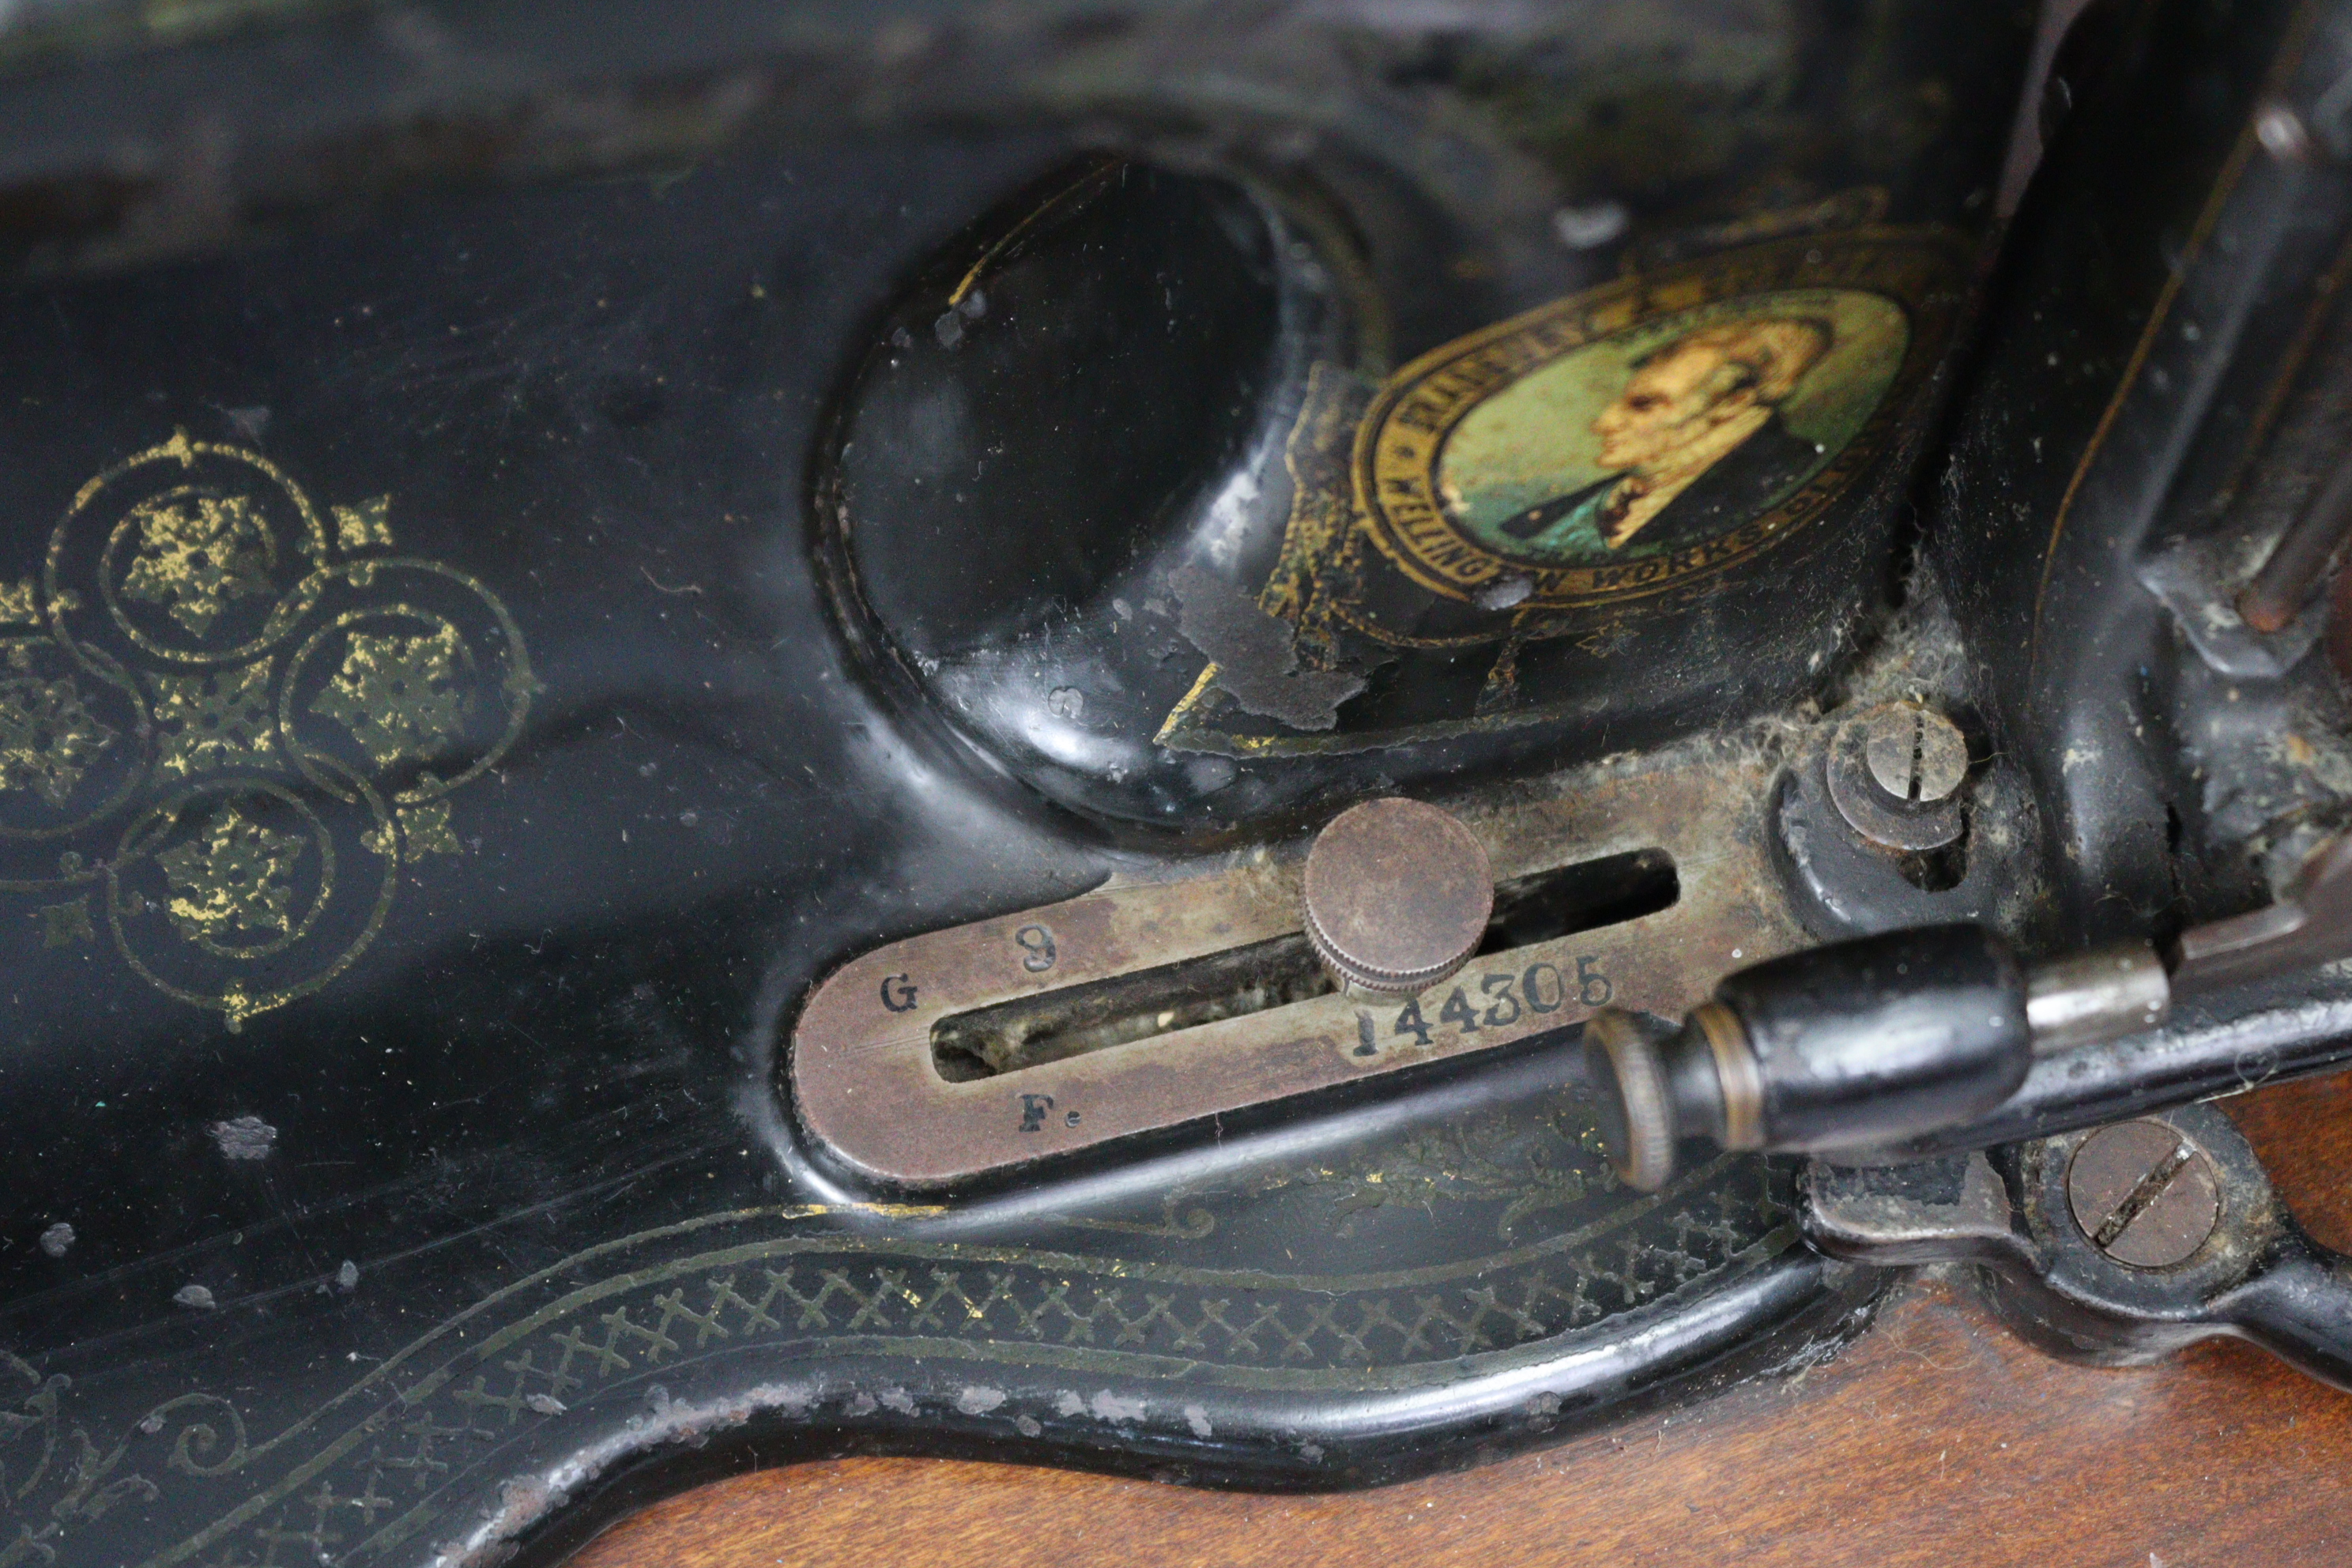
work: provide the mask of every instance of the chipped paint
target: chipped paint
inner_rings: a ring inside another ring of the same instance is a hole
[[[1171,574],[1169,582],[1181,602],[1179,626],[1182,636],[1211,661],[1199,681],[1225,692],[1244,711],[1307,731],[1328,731],[1338,726],[1338,706],[1364,689],[1365,679],[1361,674],[1302,668],[1291,625],[1264,609],[1257,601],[1201,566],[1187,566]]]
[[[1119,1397],[1106,1389],[1096,1394],[1087,1407],[1096,1419],[1113,1424],[1141,1420],[1149,1407],[1145,1400]]]
[[[206,1130],[225,1158],[233,1161],[257,1161],[266,1158],[271,1152],[278,1134],[278,1130],[258,1116],[244,1115],[213,1123]]]
[[[967,1386],[956,1396],[955,1406],[961,1413],[971,1415],[985,1415],[1003,1404],[1008,1395],[1000,1388],[979,1386]]]

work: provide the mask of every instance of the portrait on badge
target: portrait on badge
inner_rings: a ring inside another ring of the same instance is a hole
[[[1582,565],[1658,555],[1719,538],[1788,499],[1854,439],[1897,373],[1910,334],[1901,307],[1878,294],[1827,289],[1749,296],[1666,316],[1579,347],[1500,390],[1465,415],[1440,449],[1434,468],[1440,499],[1459,528],[1499,556],[1536,565]]]
[[[1310,402],[1290,445],[1297,491],[1280,560],[1258,597],[1262,609],[1290,624],[1311,669],[1380,671],[1324,733],[1291,735],[1219,696],[1224,671],[1213,662],[1160,730],[1160,744],[1259,753],[1391,744],[1522,726],[1605,690],[1621,708],[1630,699],[1624,670],[1705,660],[1686,637],[1732,602],[1808,584],[1797,641],[1832,639],[1887,531],[1888,501],[1870,484],[1916,416],[1923,374],[1948,331],[1952,261],[1940,236],[1874,229],[1705,257],[1561,299],[1423,353],[1352,404]]]

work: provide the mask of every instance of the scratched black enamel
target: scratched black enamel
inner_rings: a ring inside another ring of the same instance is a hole
[[[373,877],[314,925],[382,917],[346,963],[278,943],[306,906],[271,892],[319,852],[310,819],[265,801],[184,822],[262,865],[214,910],[156,870],[152,896],[93,890],[89,929],[40,916],[71,894],[0,892],[6,1146],[1,1562],[396,1563],[466,1549],[517,1484],[570,1473],[583,1498],[618,1453],[695,1462],[669,1428],[708,1405],[750,1417],[722,1440],[793,1446],[1035,1444],[1038,1456],[1300,1485],[1372,1480],[1426,1462],[1378,1411],[1403,1399],[1407,1429],[1541,1437],[1519,1406],[1538,1394],[1599,1408],[1818,1310],[1822,1265],[1794,1250],[1785,1173],[1741,1163],[1653,1205],[1612,1188],[1572,1100],[1551,1096],[1307,1161],[1269,1154],[1142,1197],[1075,1198],[992,1218],[838,1204],[773,1099],[776,1045],[804,987],[838,958],[904,931],[1066,896],[1100,878],[1097,852],[1027,803],[960,772],[951,755],[866,696],[818,605],[792,474],[816,417],[824,353],[862,321],[859,291],[814,281],[829,266],[887,289],[889,246],[912,255],[943,203],[975,205],[1037,156],[1015,142],[919,160],[866,153],[856,181],[813,189],[775,164],[435,205],[221,259],[20,293],[0,318],[0,361],[45,367],[39,400],[2,432],[10,580],[41,581],[45,544],[89,477],[174,439],[257,454],[303,491],[328,536],[319,556],[283,550],[286,632],[244,750],[160,775],[164,725],[90,710],[148,780],[96,839],[186,790],[283,786],[336,832],[338,878]],[[331,681],[404,657],[443,706],[354,710]],[[132,938],[186,950],[184,996],[144,980],[110,935],[109,910]],[[1662,1321],[1713,1300],[1730,1323],[1627,1356],[1615,1324]],[[239,1013],[206,1000],[246,972],[317,985]],[[381,559],[431,563],[316,600],[289,586]],[[272,626],[260,587],[223,600],[206,631]],[[117,658],[148,698],[176,666],[129,641]],[[178,636],[169,595],[125,612],[142,635]],[[226,500],[173,526],[246,526]],[[276,1130],[265,1142],[217,1133],[247,1117]],[[292,759],[341,744],[313,780]],[[7,849],[51,875],[54,849]]]

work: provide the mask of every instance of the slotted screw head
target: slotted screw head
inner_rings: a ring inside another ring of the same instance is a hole
[[[1822,763],[1830,801],[1844,822],[1868,841],[1888,851],[1915,852],[1939,849],[1958,840],[1966,829],[1960,789],[1969,768],[1965,737],[1948,719],[1915,702],[1894,702],[1869,709],[1841,722],[1831,738]]]
[[[2169,1125],[2151,1120],[2117,1124],[2095,1132],[2074,1151],[2066,1173],[2068,1205],[2078,1226],[2099,1251],[2115,1261],[2143,1269],[2165,1269],[2187,1260],[2201,1247],[2218,1225],[2221,1206],[2218,1183],[2209,1156]]]
[[[1916,704],[1896,703],[1877,710],[1864,718],[1864,758],[1874,784],[1894,800],[1930,805],[1947,799],[1958,788],[1968,770],[1966,742],[1958,729],[1941,714]]]

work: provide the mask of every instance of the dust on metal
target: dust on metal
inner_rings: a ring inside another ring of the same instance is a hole
[[[2067,1198],[2075,1221],[2100,1253],[2126,1266],[2152,1270],[2171,1268],[2191,1258],[2211,1235],[2220,1218],[2220,1190],[2210,1158],[2171,1126],[2157,1121],[2137,1121],[2098,1130],[2076,1149],[2067,1170]]]

